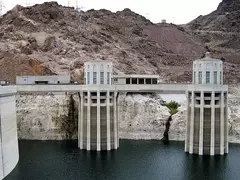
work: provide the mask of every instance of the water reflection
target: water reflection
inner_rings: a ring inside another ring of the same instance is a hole
[[[206,156],[190,155],[186,153],[185,156],[186,169],[184,171],[187,173],[186,176],[189,179],[200,179],[204,178],[211,179],[225,179],[225,167],[227,167],[227,155],[221,156]]]

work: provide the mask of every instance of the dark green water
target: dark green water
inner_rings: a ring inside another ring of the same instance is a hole
[[[18,164],[11,174],[3,180],[189,180],[240,180],[240,145],[234,144],[230,144],[230,151],[228,155],[222,156],[203,156],[189,155],[183,151],[184,147],[184,142],[171,142],[165,145],[163,141],[143,141],[121,140],[119,149],[115,151],[105,152],[89,152],[77,149],[77,141],[65,142],[67,141],[19,141],[20,149],[20,160]]]

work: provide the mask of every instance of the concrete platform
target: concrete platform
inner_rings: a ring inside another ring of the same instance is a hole
[[[28,93],[35,92],[75,92],[91,90],[90,91],[102,90],[100,91],[108,90],[120,92],[146,92],[167,93],[179,93],[184,94],[187,89],[189,84],[152,84],[150,85],[19,85],[15,86],[17,90],[18,93],[25,93],[30,92]]]

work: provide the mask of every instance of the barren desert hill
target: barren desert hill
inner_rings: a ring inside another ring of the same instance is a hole
[[[57,2],[48,2],[30,7],[23,7],[18,5],[1,17],[0,22],[0,78],[15,82],[15,75],[40,75],[63,74],[71,73],[72,79],[82,79],[83,73],[83,63],[87,61],[98,59],[113,61],[115,73],[122,73],[159,74],[162,81],[171,82],[175,81],[180,82],[191,81],[192,71],[191,69],[193,60],[201,57],[206,50],[210,50],[214,57],[224,59],[225,66],[225,77],[226,83],[235,83],[240,82],[239,61],[240,54],[239,41],[239,12],[238,8],[239,4],[237,0],[224,0],[215,11],[206,16],[201,16],[182,27],[172,24],[161,23],[155,24],[144,17],[135,13],[129,9],[125,9],[114,13],[105,9],[99,10],[91,10],[79,13],[72,8],[59,5]]]
[[[201,15],[197,18],[189,23],[188,22],[188,27],[192,30],[204,30],[213,31],[232,32],[240,32],[240,1],[238,0],[222,0],[222,1],[219,5],[216,10],[209,14],[205,16],[201,16]]]
[[[18,5],[4,15],[0,20],[0,77],[14,83],[16,75],[36,75],[59,74],[68,74],[69,68],[73,78],[78,79],[82,77],[83,63],[87,61],[98,59],[107,60],[112,60],[114,64],[114,71],[117,73],[136,73],[159,74],[163,81],[189,81],[191,78],[191,70],[192,60],[202,56],[205,51],[204,46],[193,40],[191,35],[179,27],[171,24],[154,24],[141,15],[135,13],[128,9],[114,13],[107,10],[91,10],[79,13],[72,8],[59,5],[57,2],[48,2],[30,7],[23,7]]]

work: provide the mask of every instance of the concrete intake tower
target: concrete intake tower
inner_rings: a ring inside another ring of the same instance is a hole
[[[112,87],[112,62],[108,61],[92,61],[84,63],[84,79],[86,88],[79,92],[80,101],[79,110],[80,114],[78,123],[79,129],[79,148],[89,150],[98,150],[96,151],[116,149],[119,147],[118,129],[117,110],[117,98],[118,94],[113,85]]]
[[[228,86],[223,85],[223,62],[220,60],[211,58],[210,53],[206,53],[205,58],[193,61],[193,74],[192,85],[189,85],[186,92],[187,100],[186,128],[185,147],[185,152],[189,152],[190,154],[209,155],[223,155],[224,153],[228,153],[228,124],[227,120],[228,114],[227,98],[228,90]]]

